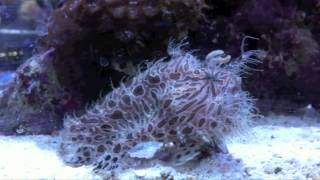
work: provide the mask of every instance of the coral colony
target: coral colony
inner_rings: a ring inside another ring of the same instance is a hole
[[[66,1],[61,7],[56,9],[51,15],[47,25],[47,34],[40,39],[35,49],[36,54],[23,64],[16,72],[16,79],[7,86],[4,91],[4,96],[0,96],[0,134],[9,135],[50,134],[61,128],[63,116],[67,113],[78,111],[83,111],[86,104],[99,98],[99,94],[106,94],[112,89],[108,80],[112,79],[116,86],[122,77],[132,73],[141,60],[166,56],[166,47],[170,38],[179,39],[198,27],[198,21],[203,18],[201,10],[206,4],[201,0],[168,0],[164,1],[144,0],[74,0]]]
[[[122,83],[111,92],[87,109],[86,113],[80,116],[69,116],[65,118],[65,126],[61,133],[63,141],[60,152],[66,163],[74,166],[93,165],[96,173],[104,175],[123,169],[140,165],[146,160],[135,155],[134,149],[139,149],[142,143],[156,144],[158,148],[149,158],[170,163],[170,165],[182,165],[189,161],[198,159],[204,155],[216,151],[227,152],[225,142],[229,134],[234,134],[244,129],[250,119],[254,117],[252,100],[245,91],[241,91],[241,79],[239,75],[245,66],[245,62],[252,62],[251,56],[260,57],[265,53],[261,51],[253,51],[245,52],[240,58],[232,60],[230,56],[219,50],[214,51],[207,55],[206,59],[202,61],[191,54],[180,49],[170,47],[171,57],[169,61],[161,60],[149,65],[145,71],[139,73],[131,79]]]
[[[280,99],[292,101],[296,103],[302,102],[303,107],[310,102],[316,107],[320,106],[320,88],[315,86],[320,80],[319,76],[320,58],[320,25],[319,21],[320,17],[320,0],[314,0],[305,1],[297,0],[243,0],[241,1],[209,1],[215,9],[209,12],[213,27],[206,31],[209,36],[203,38],[204,40],[211,39],[214,47],[218,47],[223,49],[233,55],[238,54],[241,38],[245,35],[256,36],[260,41],[252,41],[248,44],[251,49],[263,49],[267,51],[268,55],[263,63],[256,67],[263,70],[243,80],[243,88],[260,100]],[[201,46],[201,49],[213,46]]]

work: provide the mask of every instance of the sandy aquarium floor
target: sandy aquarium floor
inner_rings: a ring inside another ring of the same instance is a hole
[[[182,168],[176,169],[159,165],[150,168],[137,170],[128,170],[120,175],[118,179],[165,179],[164,177],[173,177],[173,179],[186,179],[190,180],[203,179],[268,179],[272,180],[277,179],[285,180],[296,179],[320,180],[320,120],[316,117],[270,115],[259,120],[253,128],[249,130],[247,134],[228,143],[228,146],[231,156],[221,155],[204,160],[198,164]],[[92,174],[90,167],[86,167],[74,168],[66,166],[59,158],[56,153],[59,143],[58,137],[42,136],[27,136],[25,137],[0,137],[0,179],[98,179],[100,178]]]

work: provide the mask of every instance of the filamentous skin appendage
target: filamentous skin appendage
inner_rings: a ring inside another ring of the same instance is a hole
[[[123,83],[93,105],[81,117],[71,116],[66,117],[64,127],[61,133],[62,141],[60,152],[65,162],[74,166],[94,165],[94,171],[100,174],[104,174],[135,166],[144,160],[128,156],[128,151],[141,142],[156,141],[164,144],[156,155],[155,159],[168,162],[173,165],[182,165],[201,156],[205,148],[210,151],[218,148],[222,151],[226,151],[225,144],[228,135],[236,133],[245,128],[251,118],[255,116],[253,102],[248,93],[241,90],[241,68],[245,63],[230,62],[230,56],[226,56],[221,50],[211,52],[205,60],[199,60],[190,53],[183,51],[179,48],[170,48],[171,57],[169,61],[160,60],[152,64],[144,71],[139,73],[133,78]],[[260,51],[250,51],[249,55],[259,55]],[[240,57],[249,57],[248,54]]]

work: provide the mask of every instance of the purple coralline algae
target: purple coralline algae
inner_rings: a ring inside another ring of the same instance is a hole
[[[182,165],[189,161],[198,159],[206,154],[216,151],[227,152],[225,144],[229,134],[236,134],[246,128],[251,119],[255,116],[253,102],[247,92],[241,90],[241,79],[240,75],[246,67],[246,63],[255,61],[249,57],[254,56],[260,57],[265,53],[261,51],[253,51],[245,52],[240,58],[231,60],[230,56],[225,55],[223,51],[219,50],[211,52],[205,60],[201,61],[188,52],[184,52],[179,48],[170,48],[171,57],[169,61],[163,60],[147,64],[148,68],[131,79],[125,81],[112,91],[89,107],[82,116],[71,115],[65,118],[64,128],[61,132],[62,140],[60,153],[66,163],[74,166],[93,165],[96,173],[106,176],[112,172],[143,164],[144,159],[129,155],[132,149],[136,149],[142,142],[157,142],[162,143],[162,147],[155,154],[153,158],[161,162],[170,162],[170,165]]]
[[[170,38],[178,39],[185,36],[191,30],[196,28],[199,20],[203,18],[201,10],[206,4],[201,0],[168,0],[164,1],[134,0],[74,0],[68,1],[52,12],[47,24],[47,31],[39,40],[35,50],[36,55],[32,57],[17,69],[15,80],[4,86],[5,90],[0,98],[0,134],[10,135],[43,134],[50,134],[62,127],[65,112],[83,111],[86,104],[96,100],[99,96],[112,90],[110,80],[117,86],[123,76],[130,74],[135,71],[136,65],[140,63],[142,59],[160,57],[165,56],[165,49]]]
[[[214,1],[208,1],[214,8],[208,11],[207,16],[210,18],[209,23],[209,27],[196,35],[206,34],[201,38],[205,45],[200,47],[218,47],[233,55],[238,54],[241,40],[244,36],[252,36],[258,38],[257,40],[248,41],[246,48],[253,49],[263,49],[268,52],[268,55],[262,64],[254,67],[261,70],[248,78],[244,79],[244,89],[249,91],[253,96],[261,100],[280,100],[291,101],[291,104],[299,104],[305,106],[307,102],[312,104],[316,107],[320,107],[320,92],[317,83],[320,79],[319,73],[320,61],[320,26],[319,22],[320,14],[320,0],[314,0],[306,1],[296,0],[244,0],[240,1],[219,1],[219,3]],[[286,106],[281,108],[285,110]]]
[[[62,122],[61,120],[66,110],[74,110],[81,105],[79,98],[75,99],[62,88],[57,80],[56,73],[52,65],[52,58],[50,54],[55,50],[50,48],[47,52],[34,56],[16,70],[14,79],[0,92],[0,135],[10,135],[14,134],[18,135],[31,134],[49,134],[62,128]]]

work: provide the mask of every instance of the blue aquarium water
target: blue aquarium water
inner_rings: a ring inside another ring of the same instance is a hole
[[[0,72],[0,84],[2,84],[2,85],[7,83],[11,80],[12,80],[14,76],[14,72],[12,71],[6,71],[4,72]]]
[[[14,72],[12,71],[3,71],[5,72],[0,72],[0,90],[4,87],[5,87],[6,84],[11,81],[14,77]]]

